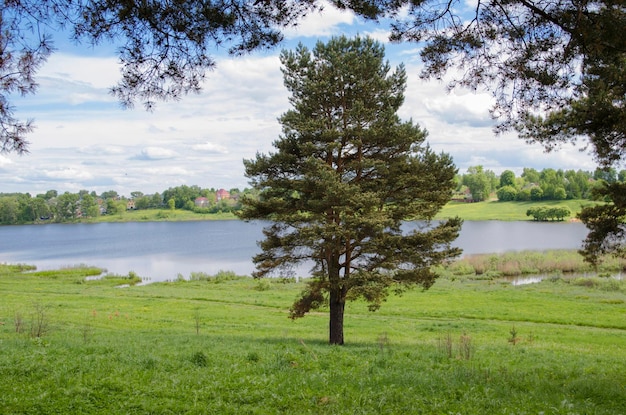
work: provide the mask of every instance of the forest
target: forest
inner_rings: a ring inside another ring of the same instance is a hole
[[[464,175],[457,175],[457,189],[453,199],[474,202],[484,201],[494,197],[501,201],[534,201],[549,200],[594,199],[594,189],[600,189],[603,184],[622,183],[626,182],[626,170],[617,171],[613,168],[605,169],[598,168],[593,172],[578,170],[557,170],[549,168],[539,171],[532,168],[524,168],[522,173],[518,178],[512,170],[504,170],[499,176],[490,170],[486,170],[481,166],[471,166]]]
[[[127,195],[122,195],[114,190],[105,191],[99,194],[95,191],[81,190],[75,193],[52,190],[33,196],[28,193],[0,193],[0,225],[43,223],[51,222],[66,223],[104,215],[113,215],[125,210],[140,210],[153,209],[170,210],[181,209],[202,214],[233,212],[241,209],[241,197],[245,195],[255,197],[255,190],[247,188],[241,190],[237,188],[228,189],[203,188],[197,185],[181,185],[151,194],[145,194],[140,191],[134,191]],[[453,201],[479,202],[496,198],[500,201],[528,201],[586,199],[594,199],[594,189],[601,187],[603,183],[626,182],[626,170],[604,169],[599,168],[592,172],[580,170],[565,170],[524,168],[518,177],[512,170],[505,170],[499,175],[479,165],[468,168],[466,172],[457,174],[456,179],[456,189],[452,197]]]

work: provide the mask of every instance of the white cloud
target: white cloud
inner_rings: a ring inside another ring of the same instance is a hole
[[[195,151],[218,154],[228,154],[228,150],[225,146],[206,141],[208,142],[195,144],[190,147]]]
[[[171,159],[176,157],[177,153],[173,150],[160,147],[146,147],[141,150],[140,153],[132,157],[133,159],[142,160],[158,160]]]
[[[88,171],[82,167],[78,166],[71,166],[69,167],[61,168],[54,170],[44,170],[43,173],[44,176],[52,180],[65,180],[63,181],[71,180],[75,181],[88,180],[93,178],[93,175]]]
[[[308,15],[298,23],[298,25],[285,31],[285,37],[289,39],[300,37],[319,37],[330,36],[339,33],[338,25],[350,25],[355,22],[356,18],[353,12],[344,10],[339,10],[328,2],[324,2],[323,9],[321,12],[312,13]]]
[[[117,57],[104,57],[82,56],[70,55],[62,52],[58,52],[51,55],[48,61],[41,69],[39,76],[43,78],[64,79],[73,82],[77,84],[82,83],[91,87],[107,89],[116,84],[120,77],[120,69]],[[67,65],[68,60],[72,62],[72,65]]]
[[[373,39],[378,41],[379,42],[384,44],[389,43],[389,41],[390,31],[388,30],[382,29],[381,28],[374,30],[365,32],[365,36],[366,35]]]
[[[13,164],[13,161],[8,158],[3,156],[4,155],[0,155],[0,168],[3,168],[12,164]]]
[[[106,155],[122,155],[126,154],[126,150],[123,146],[107,145],[93,145],[95,146],[82,147],[78,149],[79,152],[84,154],[99,155],[99,156]]]
[[[168,166],[164,167],[156,168],[151,168],[143,169],[143,172],[153,175],[157,175],[180,176],[185,176],[190,174],[189,170],[179,166]]]
[[[481,95],[458,95],[455,91],[447,96],[440,96],[432,98],[428,98],[423,101],[426,109],[434,116],[445,121],[450,124],[457,124],[474,127],[492,126],[494,123],[489,114],[489,109],[491,102],[489,96]]]
[[[20,191],[35,194],[55,189],[61,192],[85,189],[101,192],[112,189],[126,195],[135,190],[152,193],[183,184],[219,188],[247,187],[242,160],[254,158],[257,152],[266,153],[274,150],[271,143],[279,137],[281,130],[277,118],[290,107],[280,68],[278,50],[236,58],[219,58],[215,69],[208,73],[201,94],[183,97],[180,101],[158,103],[154,112],[145,112],[139,104],[135,110],[123,110],[107,91],[118,81],[119,72],[116,58],[80,57],[67,54],[55,54],[41,72],[41,86],[37,95],[16,101],[19,118],[35,118],[36,129],[28,138],[31,143],[29,155],[0,155],[0,192]],[[394,64],[407,62],[408,85],[405,102],[399,113],[403,119],[411,118],[429,131],[428,140],[434,150],[451,153],[461,173],[478,162],[490,169],[517,169],[522,167],[593,168],[588,156],[571,148],[545,155],[540,147],[527,145],[511,134],[495,138],[489,117],[489,96],[458,90],[448,94],[443,82],[423,82],[418,76],[422,65],[415,62],[418,51],[410,44],[386,44],[387,58]],[[286,41],[292,47],[298,39],[311,42],[334,33],[363,33],[386,42],[387,32],[380,26],[364,25],[351,14],[327,6],[323,15],[310,15],[297,30],[288,34],[299,38]]]

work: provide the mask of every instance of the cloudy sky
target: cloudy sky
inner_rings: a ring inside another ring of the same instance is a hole
[[[28,192],[34,195],[53,189],[63,192],[114,190],[127,197],[131,191],[154,193],[179,185],[197,185],[203,188],[244,188],[249,185],[243,173],[243,159],[253,158],[256,153],[272,151],[272,143],[280,134],[279,115],[289,109],[287,92],[283,85],[278,56],[282,48],[292,49],[299,42],[312,45],[317,41],[341,34],[369,35],[385,43],[387,58],[393,66],[404,62],[409,76],[404,105],[399,114],[404,119],[411,119],[429,131],[428,141],[435,150],[450,153],[462,174],[471,166],[480,165],[499,173],[508,168],[520,174],[523,167],[595,170],[595,165],[590,156],[571,147],[546,155],[540,146],[527,145],[513,135],[494,136],[488,110],[491,101],[489,94],[476,94],[463,90],[446,92],[445,84],[437,81],[425,82],[419,79],[420,66],[416,46],[387,44],[385,27],[365,23],[349,13],[339,12],[327,7],[323,14],[310,16],[294,31],[289,32],[284,44],[272,51],[235,58],[217,55],[217,68],[208,74],[201,94],[184,97],[180,102],[158,103],[155,112],[147,113],[139,104],[134,110],[124,110],[108,91],[119,78],[117,58],[106,51],[68,45],[64,40],[57,41],[59,49],[39,72],[38,79],[40,86],[37,94],[14,100],[17,118],[33,118],[37,128],[29,137],[31,153],[24,155],[0,154],[0,192]]]

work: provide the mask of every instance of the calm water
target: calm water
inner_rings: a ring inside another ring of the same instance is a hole
[[[204,272],[214,274],[221,270],[230,270],[240,274],[250,274],[254,269],[251,259],[258,252],[257,241],[262,239],[262,223],[248,223],[235,221],[169,222],[74,224],[56,224],[0,227],[0,263],[23,263],[34,264],[40,269],[56,268],[84,263],[104,268],[111,273],[125,275],[132,270],[140,276],[155,281],[175,279],[179,273],[187,277],[192,272]],[[455,244],[467,254],[501,252],[515,250],[578,249],[588,230],[580,223],[552,223],[487,221],[483,222],[465,222],[461,234]],[[301,275],[307,274],[308,266],[298,270]],[[408,224],[409,229],[416,224]]]

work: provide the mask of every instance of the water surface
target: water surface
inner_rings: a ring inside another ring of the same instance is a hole
[[[251,257],[260,252],[256,242],[262,240],[263,222],[223,221],[159,222],[77,224],[58,224],[7,226],[0,227],[0,263],[26,263],[35,265],[40,269],[50,269],[79,264],[86,264],[101,267],[114,274],[125,275],[132,270],[142,277],[154,281],[173,280],[180,274],[186,277],[192,272],[203,272],[214,274],[221,270],[228,270],[248,276],[254,269]],[[463,249],[465,254],[494,253],[509,251],[559,249],[579,249],[588,231],[581,223],[504,222],[497,221],[473,222],[469,221],[464,223],[461,233],[454,245]],[[297,270],[299,275],[307,275],[309,266],[304,266]],[[407,228],[414,228],[416,224],[408,223]]]

